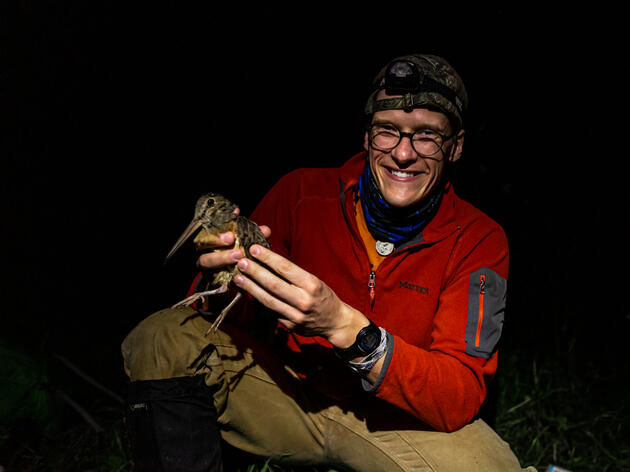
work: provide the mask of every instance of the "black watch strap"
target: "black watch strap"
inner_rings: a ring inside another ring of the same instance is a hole
[[[359,331],[353,344],[346,348],[334,348],[335,354],[343,360],[348,361],[360,357],[365,357],[374,351],[380,344],[382,334],[380,328],[370,321],[370,324]]]

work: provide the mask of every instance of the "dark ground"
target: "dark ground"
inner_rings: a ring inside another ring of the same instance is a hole
[[[625,64],[613,11],[596,18],[589,12],[556,14],[499,9],[430,13],[389,12],[399,22],[378,28],[372,15],[346,22],[315,9],[279,21],[274,10],[227,14],[190,6],[118,5],[108,2],[21,2],[1,23],[2,168],[0,172],[2,215],[1,343],[38,355],[62,354],[117,392],[125,390],[118,347],[123,336],[144,316],[181,298],[195,267],[182,256],[163,268],[163,257],[191,217],[196,196],[210,190],[225,193],[238,202],[246,215],[280,175],[299,166],[337,166],[362,147],[361,113],[370,80],[387,59],[407,52],[428,52],[446,56],[466,81],[471,102],[464,158],[456,173],[456,190],[504,226],[511,245],[510,295],[502,349],[521,365],[549,361],[575,374],[596,375],[599,388],[585,391],[591,406],[627,398],[629,312],[627,303],[628,185],[625,178],[625,105],[626,83],[620,74]],[[427,17],[441,26],[426,28]]]

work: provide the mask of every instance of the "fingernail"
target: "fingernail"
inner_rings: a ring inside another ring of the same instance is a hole
[[[259,255],[260,251],[260,246],[256,245],[254,245],[250,247],[250,253],[255,256]]]
[[[235,276],[234,279],[235,284],[241,286],[243,282],[243,277],[241,276]]]
[[[223,232],[220,236],[220,240],[224,243],[226,244],[230,244],[232,241],[232,237],[230,233],[228,232],[224,233]]]
[[[238,268],[244,270],[248,267],[248,261],[243,259],[238,262]]]
[[[234,260],[238,260],[242,258],[243,257],[243,253],[239,250],[236,250],[232,252],[231,255]]]

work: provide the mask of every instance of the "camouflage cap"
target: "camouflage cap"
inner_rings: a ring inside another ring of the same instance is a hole
[[[381,110],[398,109],[408,109],[427,106],[435,107],[447,115],[457,127],[461,128],[463,124],[463,116],[468,104],[467,94],[463,82],[458,74],[446,60],[438,56],[432,55],[415,54],[398,57],[392,60],[378,73],[374,80],[374,89],[367,101],[365,109],[366,114],[371,114]],[[385,90],[387,94],[396,97],[380,100],[375,99],[380,90]]]

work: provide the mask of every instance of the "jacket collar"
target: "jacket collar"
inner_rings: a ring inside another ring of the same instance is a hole
[[[450,182],[447,182],[440,206],[437,212],[431,220],[418,236],[402,246],[407,247],[416,243],[429,243],[439,241],[459,229],[455,216],[455,203],[458,198],[455,193]],[[347,218],[348,204],[353,204],[355,195],[358,190],[358,183],[363,170],[364,163],[366,158],[366,152],[362,151],[351,158],[339,169],[339,175],[341,182],[341,197],[344,210],[344,214]],[[348,214],[354,214],[354,211]]]
[[[366,157],[366,151],[362,151],[354,156],[343,164],[340,169],[340,178],[343,183],[343,190],[346,192],[355,186],[357,186],[363,170]]]

